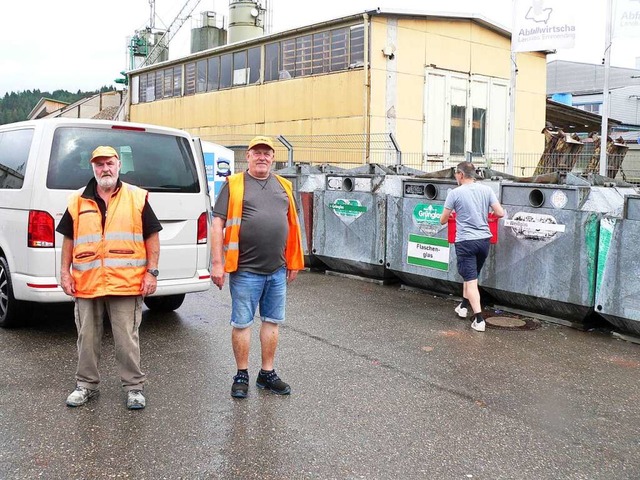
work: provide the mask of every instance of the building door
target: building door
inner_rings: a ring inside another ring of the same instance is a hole
[[[506,151],[508,103],[508,80],[427,68],[425,74],[425,95],[423,137],[425,168],[434,162],[439,162],[443,167],[452,166],[463,160],[471,158],[479,163],[488,163],[503,160]]]

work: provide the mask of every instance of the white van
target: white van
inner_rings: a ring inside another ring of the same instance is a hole
[[[62,238],[55,230],[66,208],[68,197],[73,191],[84,187],[93,174],[89,159],[94,148],[100,145],[110,145],[118,151],[122,164],[120,175],[121,180],[149,190],[149,202],[162,225],[158,285],[156,293],[144,300],[150,310],[167,311],[178,309],[187,293],[207,290],[210,285],[210,251],[208,229],[211,207],[200,144],[183,131],[150,125],[94,120],[54,118],[0,125],[0,327],[18,326],[24,318],[24,307],[30,302],[72,302],[60,286],[60,258]]]

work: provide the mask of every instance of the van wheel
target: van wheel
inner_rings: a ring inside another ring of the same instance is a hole
[[[8,263],[4,257],[0,257],[0,327],[6,328],[19,326],[22,319],[20,318],[25,306],[24,302],[16,300],[13,294],[13,288]]]
[[[179,308],[182,304],[185,298],[185,294],[178,294],[176,295],[172,295],[152,297],[148,297],[144,299],[144,303],[149,309],[153,311],[164,312],[168,312],[173,311]]]

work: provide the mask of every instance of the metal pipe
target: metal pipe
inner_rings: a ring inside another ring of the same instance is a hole
[[[280,135],[279,135],[275,138],[287,148],[288,152],[288,161],[287,166],[289,167],[293,166],[294,154],[293,149],[294,151],[293,146],[284,136]]]
[[[396,159],[397,157],[396,165],[402,165],[402,154],[398,144],[393,134],[394,133],[389,133],[389,136],[392,143],[396,151]]]
[[[515,132],[516,97],[516,79],[518,71],[516,60],[517,59],[516,52],[513,51],[513,45],[510,55],[511,70],[509,91],[510,95],[510,109],[508,125],[509,125],[508,132],[509,138],[508,136],[507,156],[505,166],[506,173],[513,174],[514,164]]]
[[[599,172],[601,176],[607,176],[607,150],[608,128],[609,102],[609,81],[610,59],[612,40],[611,24],[612,22],[612,0],[607,1],[606,29],[605,40],[604,73],[603,100],[601,116],[602,122],[601,127]]]
[[[370,153],[370,120],[369,116],[371,99],[370,84],[369,43],[369,26],[370,26],[368,13],[363,13],[364,45],[364,94],[364,101],[363,110],[364,122],[365,144],[365,157],[363,160],[369,159]]]

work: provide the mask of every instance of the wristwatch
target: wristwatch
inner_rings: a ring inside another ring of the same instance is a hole
[[[147,273],[148,273],[155,277],[158,277],[159,273],[159,270],[157,269],[147,269]]]

